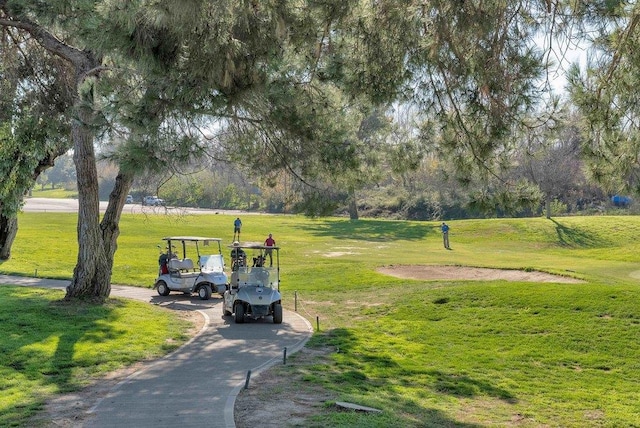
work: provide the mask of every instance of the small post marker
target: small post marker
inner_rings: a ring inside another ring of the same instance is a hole
[[[320,329],[319,316],[316,317],[317,330],[319,333]]]
[[[297,303],[298,299],[297,295],[297,291],[295,291],[294,294],[294,309],[296,313],[297,311]]]
[[[244,389],[248,389],[251,375],[251,370],[248,370],[246,378],[245,385]]]
[[[284,347],[283,360],[283,365],[286,365],[287,353],[287,347]]]

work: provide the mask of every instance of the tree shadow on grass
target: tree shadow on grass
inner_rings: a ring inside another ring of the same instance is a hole
[[[440,234],[439,226],[414,222],[399,221],[363,220],[346,220],[342,221],[331,221],[319,220],[311,224],[307,223],[299,227],[304,228],[305,232],[313,234],[317,236],[328,237],[339,239],[352,239],[377,242],[383,242],[397,240],[421,240],[428,236],[435,236]]]
[[[9,386],[25,379],[20,398],[13,407],[0,411],[0,426],[12,425],[21,426],[30,415],[30,411],[20,411],[19,409],[38,409],[48,394],[72,391],[84,386],[85,376],[76,376],[78,367],[89,371],[99,363],[90,357],[84,361],[78,361],[77,346],[79,342],[99,343],[108,338],[113,338],[125,333],[113,330],[109,325],[109,320],[113,315],[112,303],[110,307],[85,304],[70,304],[43,296],[53,290],[3,286],[0,290],[0,320],[6,333],[0,348],[3,357],[0,368],[5,374]]]
[[[55,384],[58,391],[69,391],[81,386],[74,380],[73,371],[79,366],[95,365],[95,361],[77,361],[77,346],[78,342],[100,343],[106,340],[112,340],[125,333],[112,330],[108,323],[113,310],[106,306],[81,303],[70,303],[60,300],[48,301],[37,295],[26,297],[21,294],[13,295],[5,293],[4,298],[16,299],[14,305],[22,307],[24,311],[24,316],[18,314],[11,322],[11,331],[26,331],[14,341],[10,340],[6,342],[6,346],[11,349],[11,358],[4,363],[16,367],[20,367],[30,379],[46,384]],[[55,349],[52,355],[47,352],[47,343],[55,342]],[[73,321],[74,327],[69,327],[69,320]],[[40,290],[45,293],[50,290]]]
[[[52,335],[59,335],[58,343],[49,364],[53,372],[47,382],[55,384],[61,392],[68,392],[84,386],[74,379],[73,372],[75,368],[80,367],[84,368],[94,364],[100,364],[99,356],[95,361],[84,360],[78,360],[76,347],[79,342],[101,343],[107,340],[112,341],[125,334],[124,330],[119,332],[108,325],[113,312],[110,307],[88,303],[68,302],[60,300],[49,303],[48,318],[53,319],[71,318],[77,320],[78,325],[82,325],[83,329],[68,329],[56,332],[52,331]],[[108,306],[121,305],[117,300],[112,300]]]
[[[551,219],[555,226],[556,231],[559,243],[563,246],[577,248],[596,248],[606,246],[611,243],[599,236],[584,229],[567,227],[554,219]]]
[[[437,392],[463,397],[472,397],[480,395],[485,395],[497,398],[512,404],[517,403],[517,399],[508,391],[502,388],[499,388],[487,382],[477,380],[465,375],[460,375],[434,370],[427,373],[435,379],[434,388]]]
[[[321,371],[319,375],[323,377],[342,394],[357,396],[363,394],[378,396],[381,404],[388,403],[389,408],[395,408],[398,415],[409,415],[407,422],[420,417],[423,426],[433,427],[438,426],[473,427],[481,425],[458,422],[438,410],[424,407],[422,403],[407,397],[404,388],[409,388],[415,391],[431,391],[435,394],[444,394],[462,398],[493,397],[512,405],[519,402],[512,393],[489,382],[466,375],[452,373],[421,367],[410,368],[401,364],[394,358],[361,345],[361,340],[348,329],[339,328],[320,335],[315,335],[308,345],[312,348],[316,346],[330,346],[335,348],[333,363],[326,366],[316,365]],[[377,374],[371,377],[370,373]]]

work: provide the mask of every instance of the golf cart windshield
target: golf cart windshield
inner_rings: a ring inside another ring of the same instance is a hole
[[[262,287],[270,287],[275,289],[279,289],[279,247],[265,246],[259,243],[253,243],[247,242],[243,243],[237,242],[227,247],[231,249],[230,255],[231,261],[231,285],[237,287],[253,286]]]
[[[207,256],[201,256],[200,260],[201,270],[204,272],[224,272],[224,264],[222,255],[209,255]]]

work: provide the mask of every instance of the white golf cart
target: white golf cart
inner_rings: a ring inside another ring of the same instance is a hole
[[[279,248],[266,246],[256,243],[240,243],[236,241],[231,246],[231,261],[232,268],[230,286],[228,290],[224,292],[223,301],[223,316],[235,315],[235,323],[244,323],[246,317],[257,319],[272,316],[274,324],[281,324],[283,319],[283,311],[281,303],[281,296],[279,290]]]
[[[197,293],[200,299],[209,300],[213,291],[223,296],[228,287],[228,278],[224,270],[224,259],[222,253],[221,239],[215,238],[188,236],[164,237],[166,252],[161,252],[159,259],[159,272],[154,287],[160,296],[167,296],[172,291],[178,291],[186,294]],[[194,265],[193,258],[195,259],[198,265]]]

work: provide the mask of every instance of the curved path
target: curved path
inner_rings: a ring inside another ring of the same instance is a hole
[[[163,297],[151,289],[113,285],[111,296],[131,298],[180,310],[198,310],[205,318],[205,325],[201,332],[179,349],[133,374],[118,384],[94,404],[82,426],[87,427],[135,427],[139,428],[184,427],[235,427],[233,410],[236,396],[244,386],[249,369],[253,376],[269,366],[282,362],[285,350],[288,355],[302,348],[311,335],[312,328],[308,321],[294,312],[285,311],[283,323],[277,326],[269,320],[235,324],[231,317],[223,317],[220,298],[203,301],[194,296],[175,294]],[[0,275],[0,284],[43,287],[64,289],[69,281],[54,280]]]

